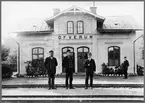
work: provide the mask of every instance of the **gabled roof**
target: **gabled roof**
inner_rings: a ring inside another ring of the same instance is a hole
[[[105,33],[105,31],[109,32],[120,31],[118,32],[122,31],[126,31],[137,30],[141,30],[141,29],[135,20],[130,16],[109,16],[111,17],[107,17],[103,23],[103,24],[102,28],[99,28],[100,31],[104,31]]]
[[[18,26],[16,31],[18,32],[31,31],[29,32],[34,31],[49,31],[51,29],[44,20],[46,18],[29,18],[22,20]]]
[[[47,21],[52,20],[61,15],[68,12],[76,13],[77,12],[82,12],[87,13],[93,16],[98,19],[103,20],[105,20],[105,18],[101,16],[98,15],[86,10],[76,6],[73,6],[69,8],[51,17],[45,20]]]
[[[114,16],[110,17],[106,17],[108,18],[104,21],[103,25],[104,23],[103,28],[106,29],[138,29],[139,28],[135,20],[130,16]]]

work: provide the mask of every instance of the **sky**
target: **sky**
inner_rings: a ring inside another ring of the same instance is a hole
[[[15,32],[18,29],[19,25],[23,23],[26,19],[41,18],[48,18],[52,16],[53,16],[53,9],[55,8],[59,8],[60,10],[61,11],[71,7],[73,5],[89,10],[90,7],[93,6],[93,1],[89,1],[85,2],[82,1],[78,2],[69,2],[64,1],[54,2],[50,1],[46,2],[32,2],[24,1],[26,2],[6,1],[2,1],[2,23],[2,42],[6,39],[4,38],[10,37],[7,35],[11,32]],[[101,16],[107,17],[108,16],[121,16],[128,15],[132,16],[141,27],[143,27],[144,21],[144,6],[143,2],[118,2],[107,2],[99,2],[95,1],[95,5],[97,8],[97,14]]]

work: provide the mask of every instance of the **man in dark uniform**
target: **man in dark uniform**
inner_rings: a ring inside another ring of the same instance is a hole
[[[48,77],[48,81],[49,89],[56,89],[54,86],[54,82],[56,70],[56,66],[58,65],[57,61],[55,57],[53,57],[53,53],[54,54],[52,50],[50,51],[49,52],[50,56],[45,59],[45,68],[47,69]]]
[[[92,90],[93,86],[93,75],[96,70],[96,67],[94,59],[92,59],[92,54],[90,53],[88,53],[88,58],[85,62],[84,66],[86,70],[86,74],[85,85],[85,89],[88,89],[88,80],[90,77],[90,86]]]
[[[74,64],[74,60],[71,54],[70,50],[67,50],[67,55],[63,60],[63,68],[65,69],[66,77],[65,86],[66,84],[66,89],[68,89],[68,78],[69,80],[69,85],[70,83],[69,87],[70,89],[74,89],[72,84],[73,78],[73,74],[75,71]]]
[[[127,75],[128,75],[127,71],[128,69],[129,63],[127,59],[127,57],[124,57],[123,67],[124,73],[124,79],[127,79]]]

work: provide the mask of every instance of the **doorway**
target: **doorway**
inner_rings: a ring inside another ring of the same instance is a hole
[[[80,73],[84,73],[85,71],[84,67],[84,63],[87,58],[87,54],[89,53],[89,47],[83,46],[79,47],[77,49],[77,58],[78,72]]]
[[[74,68],[75,66],[75,57],[74,48],[72,47],[63,47],[62,50],[62,63],[65,56],[66,56],[67,50],[71,50],[69,51],[73,54],[72,55],[74,62]],[[65,70],[62,65],[62,73],[66,72],[65,71]]]

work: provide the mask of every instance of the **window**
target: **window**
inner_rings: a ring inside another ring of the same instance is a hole
[[[67,24],[67,33],[70,34],[74,34],[74,25],[73,21],[68,21]]]
[[[111,66],[116,66],[120,65],[120,47],[116,46],[112,46],[108,48],[108,65]]]
[[[77,24],[77,33],[79,34],[83,34],[84,32],[84,22],[82,21],[78,21]]]
[[[35,59],[43,60],[44,58],[44,49],[40,47],[35,47],[37,48],[33,48],[32,51],[32,60]]]

